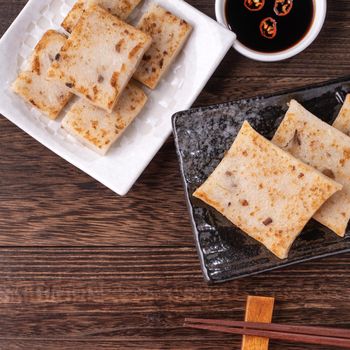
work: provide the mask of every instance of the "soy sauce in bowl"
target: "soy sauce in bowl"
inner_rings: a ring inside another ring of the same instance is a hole
[[[231,30],[236,33],[238,41],[245,46],[252,50],[267,53],[274,53],[286,50],[298,44],[306,35],[311,27],[314,17],[314,0],[226,0],[226,4],[225,13],[227,22]]]

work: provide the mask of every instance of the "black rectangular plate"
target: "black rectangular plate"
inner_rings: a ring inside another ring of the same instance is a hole
[[[248,120],[255,129],[267,138],[271,139],[287,109],[287,103],[293,98],[303,104],[307,109],[330,124],[338,114],[345,96],[350,90],[350,76],[342,79],[278,94],[241,100],[202,108],[197,108],[177,113],[173,117],[173,128],[178,156],[185,189],[186,198],[202,268],[206,281],[211,282],[221,282],[255,274],[317,258],[346,252],[350,252],[350,230],[348,226],[345,238],[341,238],[312,219],[295,242],[290,252],[288,259],[280,260],[259,243],[245,234],[212,208],[192,196],[193,192],[202,184],[217,166],[233,142],[244,120]]]

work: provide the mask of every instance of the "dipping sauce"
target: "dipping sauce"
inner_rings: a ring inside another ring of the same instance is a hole
[[[226,0],[226,20],[231,30],[236,33],[239,42],[252,50],[268,53],[274,53],[288,49],[299,43],[305,36],[311,27],[314,16],[314,0]]]

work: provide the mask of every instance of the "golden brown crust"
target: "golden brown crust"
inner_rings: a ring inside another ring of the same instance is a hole
[[[61,25],[67,32],[71,33],[74,28],[75,27],[84,11],[88,6],[97,5],[103,8],[115,16],[116,16],[122,20],[126,20],[141,0],[78,0],[73,7],[64,20]]]
[[[130,15],[135,8],[140,4],[141,0],[87,0],[88,6],[97,5],[101,6],[103,8],[108,11],[115,16],[116,16],[122,20],[126,20]]]
[[[246,121],[235,141],[219,165],[209,177],[204,184],[195,191],[194,195],[213,207],[250,236],[263,244],[280,259],[287,258],[290,247],[305,225],[324,202],[333,194],[343,187],[339,184],[328,178],[316,170],[296,159],[273,144],[254,131]]]
[[[120,95],[132,76],[145,51],[150,47],[151,39],[148,35],[122,21],[98,6],[92,4],[83,14],[66,43],[62,48],[60,54],[60,60],[54,62],[48,72],[48,78],[60,81],[68,87],[77,95],[87,99],[96,106],[111,112]]]
[[[350,216],[350,180],[347,174],[350,173],[350,138],[310,113],[296,101],[292,100],[289,108],[273,139],[274,143],[283,148],[294,156],[309,164],[317,169],[324,174],[331,177],[343,185],[343,190],[337,193],[325,203],[323,207],[315,214],[314,218],[318,221],[332,230],[340,236],[344,236]]]
[[[129,83],[112,113],[108,113],[90,104],[82,99],[75,103],[64,119],[62,125],[67,131],[94,151],[104,155],[109,149],[123,133],[141,111],[147,100],[147,97],[141,88],[133,83]]]
[[[200,199],[217,210],[217,211],[222,212],[225,210],[218,201],[213,200],[207,193],[200,188],[195,191],[194,196]]]
[[[12,86],[13,90],[25,100],[35,107],[40,110],[50,118],[55,119],[72,96],[68,89],[58,83],[50,81],[46,79],[46,73],[50,65],[55,59],[61,47],[66,42],[66,37],[58,32],[49,29],[43,36],[35,48],[30,61],[30,66],[28,70],[21,72]]]
[[[64,20],[61,24],[62,27],[69,33],[71,33],[85,9],[85,0],[77,0],[73,7]]]
[[[181,50],[191,32],[192,28],[189,24],[158,5],[152,5],[149,10],[142,18],[138,24],[138,28],[151,36],[153,40],[151,47],[144,56],[134,76],[136,79],[151,89],[155,89],[160,80],[169,68]]]
[[[334,127],[349,136],[350,136],[350,94],[348,94],[340,111],[336,119],[333,124],[333,128]]]

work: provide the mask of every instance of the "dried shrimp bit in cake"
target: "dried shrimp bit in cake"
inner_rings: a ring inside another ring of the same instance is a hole
[[[245,0],[244,5],[249,11],[259,11],[263,8],[265,4],[265,0]]]
[[[293,0],[275,0],[274,11],[278,16],[285,16],[289,14],[292,9],[293,5]]]
[[[272,39],[276,36],[277,32],[277,22],[271,17],[269,17],[262,20],[260,26],[260,31],[262,36],[268,39]]]

